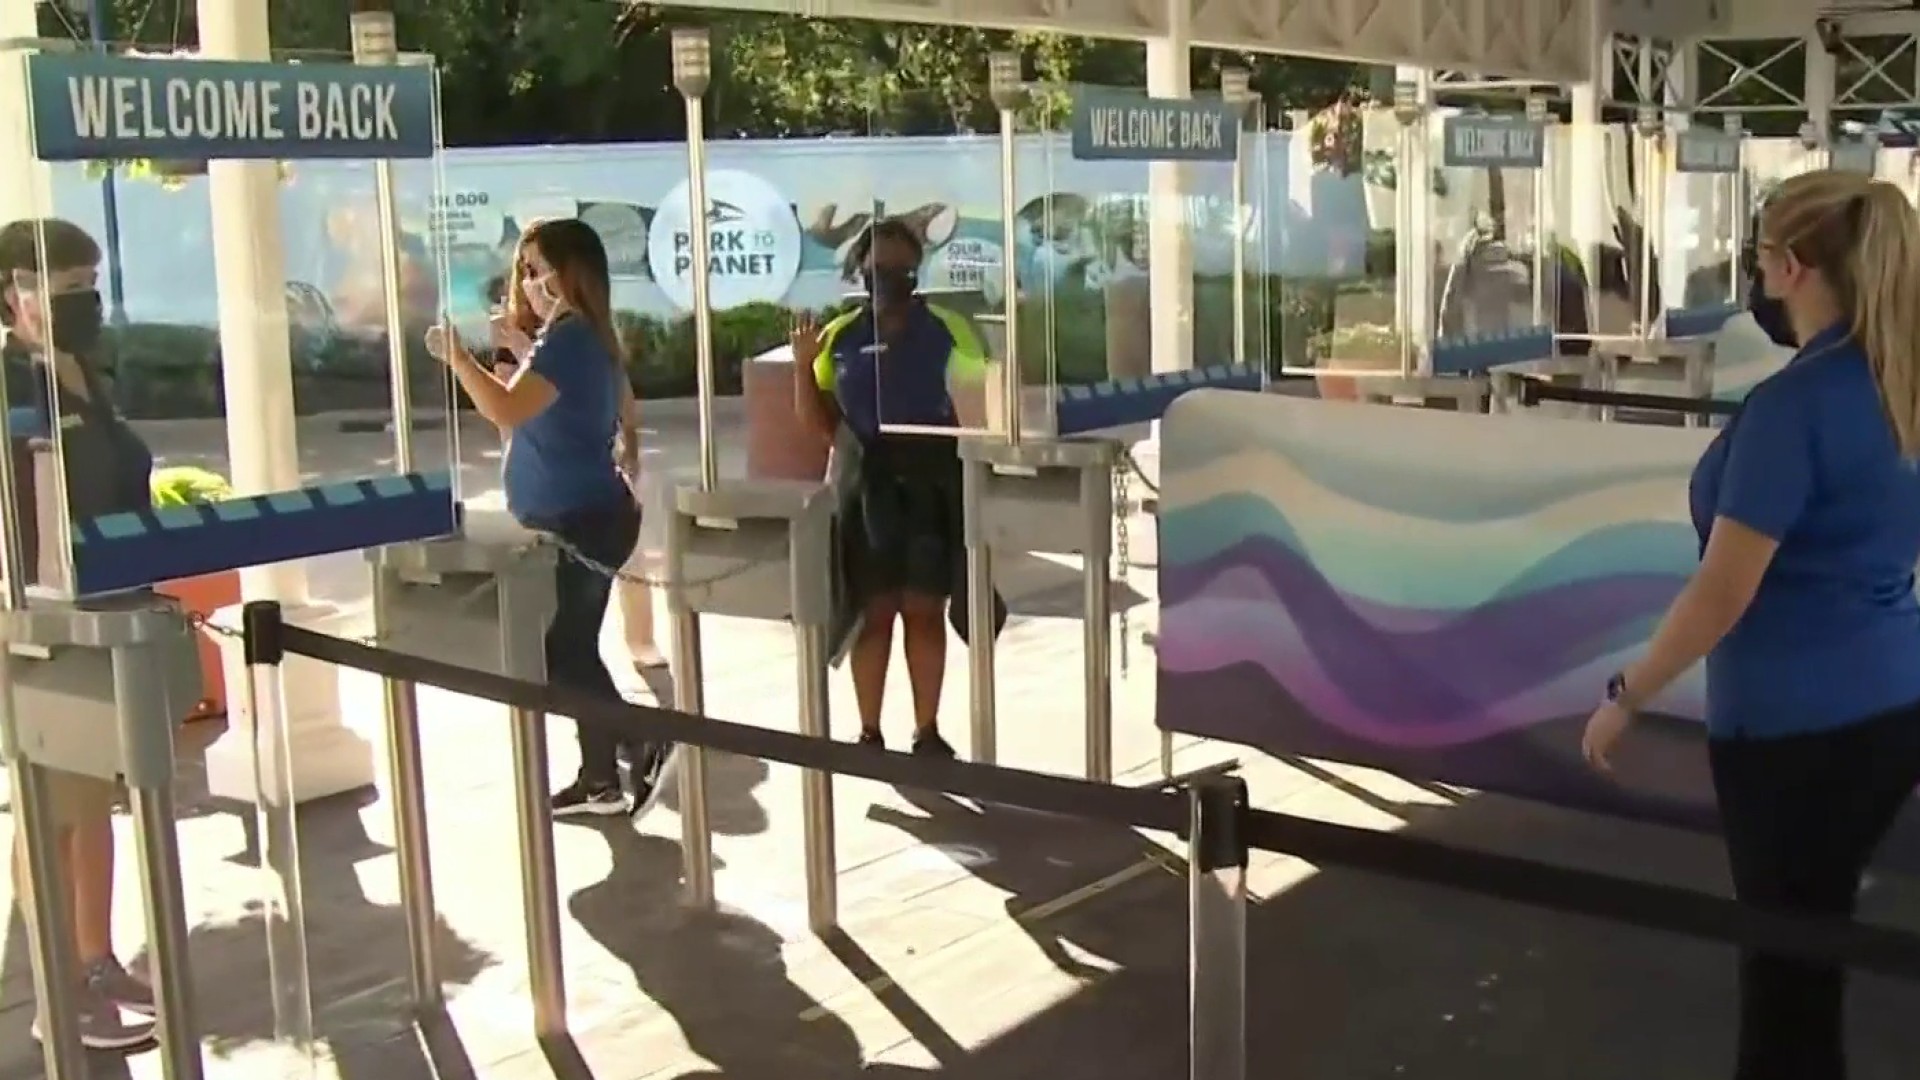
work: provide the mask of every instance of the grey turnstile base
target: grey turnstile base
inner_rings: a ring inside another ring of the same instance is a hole
[[[116,701],[115,664],[138,663],[143,681],[159,683],[140,692],[159,692],[159,707],[141,709],[156,722],[176,724],[193,710],[203,692],[196,637],[183,616],[152,596],[136,595],[121,599],[110,598],[81,607],[62,602],[37,602],[6,617],[6,633],[18,720],[17,733],[27,759],[51,768],[110,780],[132,773],[127,755],[140,751],[122,745]],[[143,763],[160,775],[172,775],[170,732],[142,742],[169,747],[166,760]]]
[[[676,490],[668,534],[667,557],[670,602],[698,613],[773,620],[825,627],[831,619],[833,547],[838,496],[830,485],[800,481],[726,480],[709,490],[686,486]]]
[[[368,553],[374,572],[375,633],[382,646],[414,655],[527,679],[545,679],[544,631],[554,612],[554,569],[561,552],[529,533],[524,541],[451,539],[394,545]]]
[[[1016,444],[969,438],[960,442],[966,488],[964,537],[968,547],[985,546],[1004,553],[1067,554],[1092,555],[1106,560],[1113,509],[1112,469],[1121,459],[1122,444],[1106,439],[1026,440]]]

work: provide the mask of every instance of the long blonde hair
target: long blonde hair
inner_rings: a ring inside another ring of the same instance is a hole
[[[1783,181],[1762,214],[1762,237],[1806,265],[1820,271],[1851,320],[1852,335],[1868,357],[1872,375],[1903,457],[1920,460],[1920,216],[1897,186],[1859,173],[1823,169]]]

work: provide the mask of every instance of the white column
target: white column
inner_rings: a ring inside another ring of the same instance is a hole
[[[1823,145],[1830,146],[1833,133],[1831,112],[1835,91],[1835,59],[1825,47],[1817,31],[1809,30],[1805,38],[1805,67],[1804,100],[1809,117],[1816,127]]]
[[[1589,325],[1598,331],[1596,302],[1600,249],[1613,238],[1612,205],[1608,196],[1610,138],[1602,124],[1600,105],[1606,92],[1601,84],[1583,83],[1571,87],[1571,110],[1568,140],[1568,203],[1565,216],[1569,244],[1579,257],[1590,287],[1587,291]],[[1599,47],[1610,64],[1611,42],[1603,38]]]
[[[209,163],[208,178],[231,481],[239,494],[255,494],[302,487],[297,450],[282,228],[276,164],[265,161],[217,161]],[[371,743],[341,721],[339,673],[330,666],[289,657],[284,669],[296,802],[365,787],[375,778]],[[240,690],[245,669],[236,642],[225,645],[231,716],[229,732],[209,750],[208,787],[213,794],[246,800],[254,798],[253,718]],[[264,61],[271,58],[267,0],[197,0],[201,53],[208,58]],[[289,621],[316,629],[337,629],[341,612],[308,604],[304,567],[298,562],[246,569],[241,575],[244,598],[280,600]]]
[[[1412,83],[1422,113],[1409,134],[1397,135],[1400,152],[1396,155],[1395,226],[1394,230],[1399,282],[1396,291],[1396,318],[1401,332],[1413,345],[1414,374],[1430,372],[1430,348],[1435,339],[1437,295],[1433,179],[1438,162],[1432,152],[1436,119],[1432,114],[1432,72],[1426,69],[1402,66],[1396,69],[1396,83]]]
[[[1691,125],[1690,111],[1697,100],[1697,44],[1692,38],[1673,42],[1660,91],[1665,108],[1666,142],[1660,188],[1662,195],[1662,233],[1660,240],[1661,291],[1664,309],[1686,308],[1689,269],[1714,262],[1716,223],[1695,214],[1710,214],[1714,208],[1711,193],[1715,181],[1696,181],[1675,171],[1677,136]]]
[[[1193,367],[1193,255],[1188,216],[1186,165],[1174,162],[1149,163],[1149,272],[1153,371],[1160,372],[1183,370]],[[1186,98],[1191,96],[1190,0],[1168,0],[1167,34],[1146,42],[1147,91],[1153,97]]]
[[[0,223],[44,215],[51,197],[49,170],[33,156],[26,89],[25,48],[0,52],[0,178]],[[36,0],[0,0],[0,39],[30,40],[37,36]]]

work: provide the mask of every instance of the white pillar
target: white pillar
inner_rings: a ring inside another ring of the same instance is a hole
[[[1809,118],[1815,125],[1823,145],[1830,147],[1833,131],[1831,112],[1835,91],[1835,64],[1833,55],[1826,49],[1817,30],[1808,30],[1805,39],[1805,62],[1804,101]]]
[[[1176,162],[1149,163],[1149,272],[1153,371],[1160,372],[1183,370],[1193,367],[1193,257],[1189,221],[1187,166]],[[1146,42],[1147,91],[1153,97],[1182,98],[1191,97],[1191,70],[1190,3],[1186,0],[1168,0],[1167,34]]]
[[[213,161],[208,176],[229,458],[233,487],[243,495],[300,488],[277,165],[268,161]],[[330,666],[289,657],[284,670],[296,802],[364,787],[374,780],[374,758],[370,742],[341,722],[339,673]],[[230,695],[230,729],[208,752],[208,782],[211,793],[238,799],[254,798],[253,717],[239,690],[245,669],[236,644],[228,642],[225,664]],[[271,59],[267,0],[197,0],[201,52],[206,58],[260,61]],[[308,604],[304,566],[294,562],[242,570],[243,597],[280,600],[290,621],[317,629],[333,629],[341,613]]]
[[[1668,310],[1687,307],[1687,283],[1691,267],[1713,263],[1716,223],[1696,214],[1710,214],[1714,209],[1711,191],[1717,181],[1680,174],[1674,169],[1677,136],[1691,125],[1690,111],[1697,100],[1697,43],[1691,38],[1673,42],[1660,91],[1665,110],[1666,142],[1661,160],[1663,175],[1660,181],[1662,230],[1659,240],[1662,304]]]
[[[0,223],[44,215],[51,196],[49,170],[33,156],[26,89],[26,49],[13,49],[0,54],[0,179]],[[0,0],[0,39],[30,40],[37,36],[36,0]]]

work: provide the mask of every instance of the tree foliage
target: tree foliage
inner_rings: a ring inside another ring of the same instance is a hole
[[[887,132],[931,134],[993,129],[996,117],[986,89],[987,55],[996,49],[1018,48],[1030,80],[1143,86],[1145,59],[1141,43],[1061,35],[663,7],[615,0],[393,0],[401,47],[439,58],[446,139],[455,145],[671,139],[684,134],[684,109],[671,81],[670,32],[677,25],[705,25],[712,34],[716,70],[707,101],[708,131],[713,137],[768,137]],[[1320,108],[1343,98],[1365,95],[1367,70],[1352,64],[1286,57],[1243,57],[1269,109]],[[274,42],[287,56],[344,57],[349,49],[349,16],[356,0],[269,0]],[[111,6],[111,36],[150,49],[195,48],[197,29],[194,0],[99,0]],[[86,22],[53,4],[42,8],[43,33],[85,38]],[[1195,85],[1213,85],[1231,54],[1197,49],[1193,62]]]

